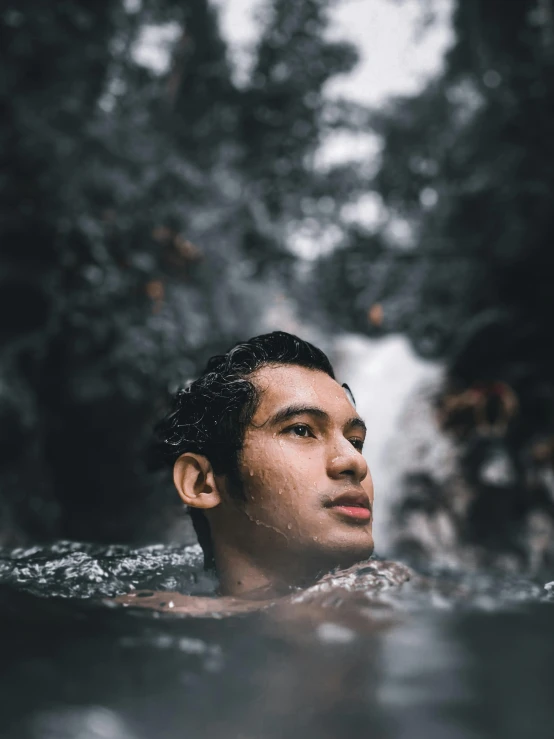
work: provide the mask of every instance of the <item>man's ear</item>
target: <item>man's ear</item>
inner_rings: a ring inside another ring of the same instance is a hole
[[[185,453],[175,461],[173,473],[174,483],[183,502],[193,508],[208,509],[213,508],[221,502],[221,496],[219,492],[211,464],[205,456],[192,453]]]

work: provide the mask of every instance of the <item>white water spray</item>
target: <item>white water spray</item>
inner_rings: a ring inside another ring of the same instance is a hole
[[[371,339],[360,335],[348,334],[336,339],[331,354],[338,381],[347,382],[353,392],[358,410],[369,428],[363,452],[371,471],[375,488],[374,523],[373,530],[378,554],[386,554],[391,542],[391,508],[399,498],[401,477],[408,471],[432,470],[433,477],[442,478],[451,467],[453,455],[450,442],[440,433],[434,417],[429,396],[441,385],[444,370],[440,364],[423,360],[417,356],[404,336],[394,335],[379,339]]]

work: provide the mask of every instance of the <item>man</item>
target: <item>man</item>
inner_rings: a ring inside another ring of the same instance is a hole
[[[336,567],[345,568],[373,554],[372,522],[373,484],[362,452],[366,426],[355,410],[348,388],[337,383],[330,362],[321,350],[289,333],[273,332],[234,346],[227,354],[210,359],[201,377],[176,394],[171,412],[156,428],[160,452],[173,469],[174,483],[181,498],[188,507],[204,554],[206,568],[216,570],[220,594],[247,601],[266,599],[309,585]],[[175,603],[176,595],[169,605],[186,608],[199,599],[183,596]],[[157,605],[148,598],[139,605]]]

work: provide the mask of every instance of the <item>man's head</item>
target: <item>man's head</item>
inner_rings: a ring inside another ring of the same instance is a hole
[[[312,572],[348,565],[367,557],[372,553],[371,515],[373,489],[366,463],[361,453],[366,430],[344,387],[335,382],[333,370],[325,354],[307,342],[284,332],[273,332],[234,346],[227,354],[211,358],[200,378],[176,394],[172,411],[157,427],[158,438],[167,460],[173,465],[175,486],[189,509],[209,566],[215,561],[220,576],[228,558],[240,558],[273,573],[290,573],[292,581]]]

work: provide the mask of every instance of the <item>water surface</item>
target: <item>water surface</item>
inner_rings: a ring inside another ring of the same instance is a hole
[[[242,616],[189,618],[135,609],[108,608],[101,598],[141,587],[207,593],[214,586],[202,573],[199,548],[151,547],[134,551],[125,547],[100,547],[61,542],[55,545],[0,553],[0,586],[3,664],[1,689],[5,737],[148,739],[302,737],[361,737],[447,739],[460,737],[543,738],[554,737],[554,641],[552,591],[542,582],[488,573],[429,573],[404,581],[403,569],[379,560],[363,564],[353,572],[328,578],[323,585],[295,595],[292,602]]]

